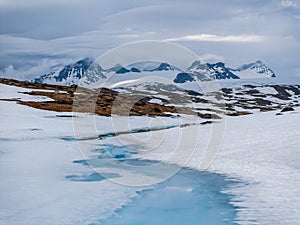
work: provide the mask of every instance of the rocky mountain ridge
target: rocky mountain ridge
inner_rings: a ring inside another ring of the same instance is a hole
[[[229,68],[223,62],[209,63],[202,62],[198,60],[193,62],[189,67],[184,70],[179,69],[171,64],[164,62],[139,62],[125,66],[118,64],[113,67],[104,70],[99,64],[95,63],[89,58],[84,58],[73,64],[66,65],[60,71],[52,71],[33,80],[34,82],[41,83],[66,85],[79,84],[79,83],[88,85],[94,83],[104,81],[108,77],[114,75],[139,74],[142,78],[144,73],[152,73],[156,75],[157,72],[169,72],[174,74],[172,82],[179,84],[196,81],[205,81],[227,79],[243,79],[242,74],[249,74],[251,75],[256,74],[257,77],[275,77],[276,75],[272,70],[259,60],[253,63],[243,65],[235,69]]]

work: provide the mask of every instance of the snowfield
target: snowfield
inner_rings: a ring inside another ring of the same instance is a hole
[[[122,185],[106,180],[99,182],[78,182],[65,178],[69,176],[78,177],[94,173],[94,169],[72,162],[88,156],[85,150],[97,149],[99,140],[86,140],[79,143],[64,140],[74,137],[94,137],[100,134],[138,128],[177,125],[188,123],[200,123],[201,119],[188,116],[174,118],[126,117],[104,117],[77,113],[72,117],[57,117],[57,115],[74,115],[70,113],[59,113],[39,110],[7,101],[0,101],[1,140],[0,157],[0,175],[1,185],[0,224],[29,224],[33,225],[48,224],[90,224],[110,216],[115,210],[128,203],[139,191],[149,187],[133,187]],[[223,191],[232,196],[232,204],[238,206],[237,220],[239,224],[263,224],[267,225],[280,224],[297,225],[300,220],[300,147],[300,108],[276,117],[276,111],[236,117],[226,117],[219,123],[174,128],[143,133],[126,134],[102,140],[102,144],[133,145],[137,152],[136,158],[155,160],[200,170],[205,169],[209,171],[219,173],[244,182],[244,185],[234,186]],[[18,98],[33,100],[38,97],[17,93],[26,89],[2,85],[0,98]],[[110,179],[118,182],[119,177]],[[80,149],[83,145],[88,149]]]
[[[220,135],[219,132],[224,135],[216,157],[206,170],[223,174],[245,181],[247,185],[226,190],[227,193],[234,196],[233,204],[239,207],[238,211],[238,220],[240,224],[297,224],[300,220],[299,212],[300,206],[300,168],[299,164],[300,160],[300,107],[294,112],[280,116],[275,116],[276,112],[256,113],[252,115],[237,117],[226,117],[223,122],[225,127],[223,134],[223,127],[218,124],[219,128],[215,129],[213,124],[200,127],[194,126],[183,128],[178,128],[167,131],[155,131],[157,136],[164,136],[164,139],[158,144],[157,139],[147,138],[147,134],[135,134],[135,138],[126,137],[126,135],[118,138],[107,140],[108,143],[120,144],[125,142],[127,145],[136,144],[136,140],[147,140],[140,145],[141,153],[137,156],[144,159],[158,160],[196,169],[203,169],[203,158],[207,151],[210,141],[215,142],[214,137]],[[199,138],[197,144],[189,139],[184,139],[187,137]],[[190,153],[190,158],[185,155]],[[198,132],[198,137],[194,134]],[[148,152],[144,150],[148,148]]]
[[[116,185],[110,181],[94,182],[76,182],[66,179],[66,176],[74,175],[78,176],[95,173],[92,169],[72,162],[83,158],[74,142],[66,142],[59,138],[74,135],[73,130],[72,118],[63,118],[55,117],[58,113],[39,110],[9,102],[0,101],[1,125],[0,174],[1,183],[0,188],[1,197],[0,212],[0,224],[50,225],[57,224],[90,224],[111,215],[116,209],[125,204],[136,195],[137,188]],[[30,98],[34,100],[34,96],[21,95],[17,93],[13,96],[12,90],[24,91],[23,88],[15,88],[10,86],[2,85],[0,99],[5,96]],[[59,113],[61,115],[70,115],[70,113]]]
[[[238,221],[242,224],[297,224],[300,219],[299,213],[300,205],[300,168],[299,164],[300,158],[300,116],[298,107],[297,112],[280,116],[275,116],[275,112],[261,113],[240,117],[227,117],[224,122],[225,126],[223,142],[215,159],[207,170],[228,175],[232,177],[240,178],[248,184],[246,185],[226,191],[234,196],[233,204],[240,207],[238,215]],[[172,130],[173,134],[165,137],[163,143],[153,150],[148,153],[144,151],[140,153],[139,157],[146,159],[161,160],[171,163],[179,164],[197,169],[201,169],[201,162],[209,139],[213,137],[213,133],[208,130],[214,125],[208,125],[200,128],[198,132],[196,127],[182,128],[182,133],[186,133],[191,135],[196,132],[201,133],[199,144],[188,161],[183,161],[183,154],[190,148],[194,148],[194,144],[188,141],[182,140],[179,148],[170,148],[172,141],[177,140],[179,131]],[[123,137],[122,140],[127,140],[130,145],[130,138]],[[142,140],[146,134],[138,134]],[[147,142],[149,146],[156,143]],[[115,140],[111,141],[116,143],[120,140]],[[163,134],[164,131],[157,131]],[[257,219],[256,223],[252,222]]]

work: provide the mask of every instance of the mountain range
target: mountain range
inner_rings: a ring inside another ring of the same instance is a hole
[[[93,62],[93,60],[89,58],[84,58],[72,64],[66,65],[58,71],[52,71],[33,80],[34,82],[41,83],[66,85],[79,84],[87,85],[99,82],[105,82],[106,79],[114,75],[121,76],[130,76],[134,75],[139,78],[151,74],[164,77],[164,72],[168,72],[168,78],[171,78],[173,82],[179,84],[196,81],[208,81],[216,79],[235,79],[267,77],[276,77],[275,73],[261,61],[259,60],[253,63],[245,64],[235,69],[229,68],[223,62],[211,63],[205,63],[198,60],[193,62],[187,69],[182,70],[168,63],[164,62],[144,61],[135,63],[125,66],[118,64],[113,67],[108,69],[104,69],[98,64]]]

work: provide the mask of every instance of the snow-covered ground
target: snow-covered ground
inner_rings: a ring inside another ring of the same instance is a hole
[[[100,219],[110,216],[117,208],[126,203],[134,196],[139,188],[135,188],[117,185],[110,181],[94,182],[77,182],[64,178],[68,176],[86,176],[95,172],[89,167],[84,167],[80,164],[74,164],[73,161],[83,159],[75,142],[67,142],[59,138],[67,136],[73,136],[73,129],[72,118],[65,118],[55,117],[58,113],[34,109],[26,106],[18,105],[14,102],[0,101],[1,138],[0,142],[0,178],[1,182],[0,189],[1,200],[0,207],[0,224],[31,225],[76,224],[80,225],[90,224]],[[19,94],[13,91],[24,91],[25,89],[2,85],[0,98],[9,97],[23,97],[29,100],[33,100],[37,97]],[[70,115],[70,113],[59,113],[59,115]]]
[[[100,182],[91,182],[67,178],[85,178],[96,174],[92,168],[73,162],[80,160],[88,156],[83,156],[79,145],[71,141],[65,141],[65,139],[75,137],[93,137],[97,134],[159,125],[178,124],[181,119],[175,120],[168,118],[158,120],[148,117],[103,117],[77,113],[75,118],[69,117],[57,117],[57,115],[72,116],[72,113],[59,113],[36,109],[17,104],[12,101],[0,101],[0,178],[1,182],[0,189],[0,224],[29,225],[77,224],[81,225],[90,224],[109,217],[119,208],[129,202],[140,191],[150,187],[134,187],[118,184],[105,179]],[[0,94],[0,99],[9,99],[18,98],[25,101],[41,101],[40,97],[19,93],[29,91],[28,89],[5,85],[1,85]],[[90,129],[90,120],[97,123],[97,129]],[[96,144],[90,148],[97,148]]]
[[[201,119],[190,116],[178,118],[122,117],[103,117],[86,114],[76,114],[77,117],[56,117],[56,115],[70,115],[70,113],[58,113],[34,109],[14,102],[0,101],[1,138],[0,161],[1,224],[90,224],[100,219],[109,217],[116,209],[127,203],[141,190],[148,187],[131,187],[104,180],[100,182],[77,182],[65,177],[72,176],[87,176],[94,173],[93,169],[72,162],[90,156],[85,154],[88,150],[99,147],[99,141],[89,140],[79,142],[65,141],[68,137],[85,137],[91,137],[108,132],[125,131],[136,128],[175,125],[194,122],[199,123]],[[239,224],[297,224],[300,220],[299,212],[300,208],[300,149],[300,110],[298,106],[295,112],[289,112],[275,117],[276,112],[258,113],[251,115],[235,117],[227,117],[219,123],[181,127],[144,133],[126,134],[102,140],[101,144],[132,145],[138,151],[137,158],[152,159],[199,169],[205,169],[245,181],[248,185],[234,186],[225,191],[232,196],[232,204],[237,206]],[[38,97],[16,93],[25,89],[1,85],[0,98],[26,98],[27,101]],[[119,183],[125,181],[117,177],[112,179]]]
[[[258,113],[253,115],[233,118],[226,118],[225,122],[224,139],[219,151],[214,161],[207,170],[216,172],[243,179],[248,183],[248,185],[228,190],[228,193],[235,195],[233,204],[240,207],[238,215],[238,219],[241,224],[255,224],[254,220],[257,220],[256,224],[298,224],[300,217],[299,211],[300,207],[300,168],[299,164],[300,158],[300,116],[298,107],[297,112],[276,117],[274,112],[264,113]],[[144,152],[139,156],[145,159],[154,159],[159,160],[163,159],[169,162],[180,164],[201,170],[201,161],[206,148],[207,138],[214,138],[214,133],[209,131],[209,127],[215,125],[209,125],[200,128],[202,144],[196,148],[188,162],[182,160],[182,155],[190,148],[194,148],[194,143],[183,140],[184,144],[175,151],[169,148],[166,152],[166,147],[173,139],[168,140],[165,138],[164,143],[154,150],[147,153]],[[193,127],[181,128],[187,133],[192,134],[199,128]]]
[[[244,180],[248,184],[237,188],[235,187],[226,191],[234,196],[233,204],[239,207],[238,218],[241,224],[298,224],[300,220],[299,212],[300,206],[300,168],[299,164],[300,158],[300,107],[294,112],[280,116],[275,116],[276,112],[256,113],[252,115],[237,117],[226,117],[223,122],[225,126],[212,124],[200,127],[194,126],[183,128],[177,128],[167,131],[156,131],[156,136],[165,136],[160,142],[155,139],[148,138],[140,147],[141,151],[138,157],[145,159],[158,160],[203,170],[203,165],[207,165],[202,161],[210,158],[206,155],[213,154],[214,160],[206,169],[218,173],[224,174]],[[108,143],[117,143],[126,141],[127,145],[137,143],[133,140],[145,140],[149,134],[135,134],[135,139],[125,136],[107,140]],[[218,138],[223,136],[222,143],[218,143]],[[215,143],[218,150],[210,148]],[[196,143],[192,138],[197,138]]]

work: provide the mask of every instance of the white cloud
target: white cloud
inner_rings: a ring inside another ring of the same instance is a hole
[[[12,64],[15,70],[27,71],[28,67],[40,64],[42,59],[58,59],[71,58],[76,60],[82,57],[88,57],[96,58],[107,51],[127,42],[147,40],[159,40],[178,41],[178,43],[202,56],[205,61],[224,61],[230,65],[237,65],[259,59],[270,62],[269,65],[279,74],[295,75],[294,68],[298,68],[299,36],[299,0],[233,1],[226,2],[221,0],[210,1],[200,0],[181,1],[177,0],[141,0],[121,1],[91,0],[86,1],[74,0],[0,0],[1,15],[3,22],[0,27],[1,35],[0,70]],[[294,39],[285,39],[291,35]],[[211,53],[215,55],[203,55],[205,53]],[[10,74],[15,73],[8,68]],[[222,9],[215,13],[216,8]]]
[[[194,35],[189,35],[178,37],[166,39],[166,41],[198,41],[217,42],[260,42],[264,40],[265,38],[264,36],[254,35],[225,35],[225,36],[210,34],[196,34]]]
[[[291,0],[281,0],[280,2],[283,7],[288,7],[297,8],[297,4]]]
[[[12,65],[8,65],[8,66],[2,69],[0,69],[0,77],[4,77],[17,79],[26,80],[35,78],[47,73],[58,70],[62,69],[63,65],[74,63],[74,60],[70,59],[58,60],[60,59],[41,59],[43,60],[38,60],[38,64],[36,66],[32,66],[27,68],[16,68]]]
[[[225,57],[223,56],[213,54],[209,53],[205,53],[207,54],[200,55],[199,57],[206,62],[210,62],[223,61],[225,60]]]

